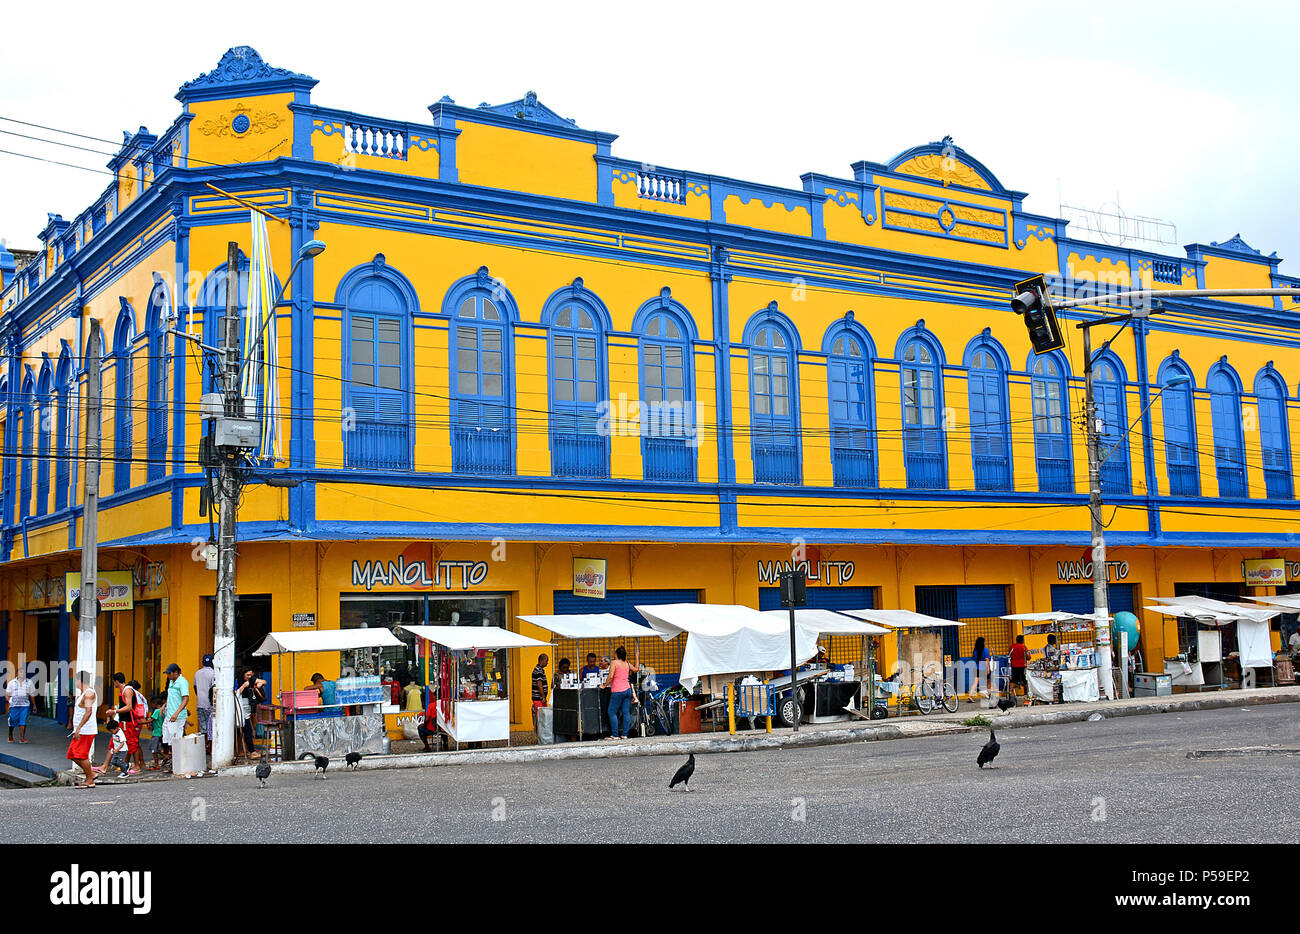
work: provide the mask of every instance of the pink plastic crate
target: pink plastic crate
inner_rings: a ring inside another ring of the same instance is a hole
[[[303,691],[282,692],[281,701],[286,712],[294,712],[298,710],[318,709],[320,705],[320,695],[315,690],[301,690]]]

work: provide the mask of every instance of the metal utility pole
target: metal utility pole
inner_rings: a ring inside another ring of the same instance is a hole
[[[232,764],[234,757],[234,714],[233,701],[237,519],[240,483],[232,452],[219,447],[221,462],[214,472],[217,486],[215,502],[219,511],[218,559],[214,636],[214,716],[211,767],[219,768]],[[218,361],[225,416],[235,418],[243,417],[243,403],[239,382],[239,293],[238,244],[232,241],[228,244],[226,308],[220,335],[220,345],[224,352]]]
[[[86,452],[80,591],[76,671],[89,672],[98,691],[99,685],[96,679],[97,629],[97,557],[98,551],[97,510],[102,442],[102,385],[99,320],[91,317],[86,361],[87,389]]]
[[[1108,592],[1108,577],[1100,479],[1101,459],[1098,447],[1098,423],[1094,394],[1093,358],[1091,346],[1091,329],[1085,325],[1083,332],[1086,438],[1089,483],[1095,632],[1099,653],[1100,684],[1104,697],[1114,700],[1114,689],[1111,677],[1111,655]]]
[[[799,698],[799,683],[797,671],[796,620],[796,607],[806,605],[806,574],[801,567],[780,574],[780,590],[782,603],[789,608],[790,660],[792,709],[793,730],[797,733],[802,713]]]

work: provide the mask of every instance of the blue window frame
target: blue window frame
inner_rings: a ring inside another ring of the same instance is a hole
[[[19,507],[18,514],[21,519],[30,515],[32,492],[31,460],[33,444],[33,421],[35,417],[34,394],[34,383],[29,370],[25,379],[18,408],[17,436],[20,440],[21,448],[19,487]]]
[[[825,345],[828,349],[827,370],[833,485],[847,487],[873,487],[877,485],[876,442],[874,420],[872,355],[869,341],[846,326],[840,326],[829,335]]]
[[[1287,394],[1284,382],[1275,371],[1266,368],[1257,376],[1255,386],[1258,402],[1261,449],[1265,480],[1266,496],[1271,499],[1293,499],[1293,489],[1286,402]]]
[[[53,416],[51,391],[52,381],[52,372],[47,359],[42,368],[36,386],[36,425],[37,441],[35,514],[39,516],[47,514],[49,510],[50,462],[50,446]]]
[[[511,414],[512,342],[511,319],[506,302],[499,296],[496,301],[487,289],[474,287],[469,291],[455,287],[449,297],[456,307],[449,308],[451,325],[452,464],[454,472],[489,475],[508,475],[514,472],[513,418]]]
[[[345,293],[344,336],[344,371],[347,379],[343,427],[345,466],[352,468],[408,471],[412,466],[411,398],[413,388],[411,368],[412,310],[400,284],[386,275],[354,272],[345,277],[339,289]]]
[[[202,315],[203,342],[213,347],[221,347],[220,320],[226,313],[227,279],[226,264],[222,263],[208,276],[201,291],[200,300],[193,311]],[[242,316],[247,309],[249,286],[249,260],[241,254],[237,265],[238,291],[236,310]],[[205,365],[204,384],[208,393],[220,391],[220,385],[211,365]],[[239,344],[242,352],[243,327],[237,329]]]
[[[1206,384],[1210,394],[1216,468],[1220,497],[1247,497],[1243,430],[1241,422],[1240,383],[1234,372],[1226,364],[1218,363],[1212,369]]]
[[[1195,423],[1192,374],[1185,364],[1172,357],[1161,365],[1158,378],[1162,387],[1160,399],[1162,409],[1165,452],[1170,496],[1199,496],[1199,463]],[[1189,382],[1169,387],[1168,381],[1177,377],[1185,377]]]
[[[918,489],[943,489],[947,487],[946,458],[943,430],[938,414],[942,407],[941,373],[937,346],[919,336],[906,341],[901,354],[901,385],[903,420],[903,441],[907,488]]]
[[[148,344],[147,429],[147,479],[152,480],[162,478],[167,472],[167,374],[169,358],[164,324],[170,313],[170,301],[165,286],[157,284],[150,296],[146,318]]]
[[[1131,479],[1127,431],[1128,427],[1124,376],[1118,361],[1108,356],[1097,361],[1094,366],[1094,398],[1097,417],[1102,421],[1098,437],[1099,456],[1103,459],[1100,474],[1102,493],[1125,494],[1131,493]]]
[[[755,483],[798,485],[801,477],[797,437],[796,394],[796,362],[793,339],[783,326],[774,319],[757,325],[749,339],[751,418],[751,441]]]
[[[695,434],[691,334],[683,316],[673,309],[663,307],[644,315],[639,311],[636,326],[640,334],[641,426],[644,479],[685,482],[695,481],[697,444]]]
[[[114,440],[114,475],[113,490],[118,493],[130,487],[133,452],[132,385],[133,381],[132,322],[130,314],[124,307],[119,315],[114,337],[114,373],[115,391]]]
[[[72,394],[73,390],[71,356],[65,347],[55,372],[56,414],[55,510],[68,507],[72,426]]]
[[[608,409],[606,381],[606,339],[607,316],[596,298],[576,284],[552,296],[543,311],[543,322],[549,327],[548,338],[550,373],[550,440],[552,471],[553,476],[598,479],[609,478],[608,423],[601,418]]]
[[[967,353],[970,430],[975,489],[1000,491],[1012,489],[1011,481],[1006,368],[1001,361],[1001,350],[985,340]]]
[[[1055,354],[1034,355],[1030,368],[1033,420],[1039,490],[1045,492],[1074,492],[1074,483],[1070,446],[1066,370],[1062,358]]]

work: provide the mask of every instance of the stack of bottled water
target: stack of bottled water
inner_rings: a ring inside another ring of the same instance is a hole
[[[344,705],[354,705],[378,703],[383,702],[383,688],[378,675],[341,678],[337,683],[337,703]]]

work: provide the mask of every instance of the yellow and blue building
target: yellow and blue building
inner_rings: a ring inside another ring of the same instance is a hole
[[[102,322],[105,462],[100,499],[101,569],[133,570],[135,607],[100,625],[101,659],[153,688],[172,659],[189,672],[211,645],[214,574],[201,559],[210,519],[201,514],[200,398],[214,383],[194,344],[166,332],[169,321],[212,346],[226,303],[228,241],[250,252],[249,202],[268,213],[275,270],[286,275],[301,244],[317,238],[328,248],[301,266],[276,309],[283,458],[260,457],[240,508],[238,653],[243,657],[268,629],[488,621],[535,633],[517,614],[608,609],[686,600],[773,606],[776,570],[806,560],[813,605],[902,607],[974,621],[948,649],[966,655],[977,632],[1006,648],[1001,613],[1092,608],[1079,321],[1107,313],[1102,307],[1064,311],[1065,350],[1036,357],[1009,302],[1013,282],[1038,272],[1071,297],[1134,289],[1300,285],[1239,235],[1169,255],[1076,240],[1065,221],[1024,211],[1025,197],[948,139],[786,189],[614,155],[614,134],[584,129],[529,95],[504,105],[463,106],[444,96],[416,121],[362,115],[315,102],[313,78],[270,65],[243,46],[179,89],[180,115],[162,134],[128,133],[109,164],[113,184],[72,221],[51,213],[37,257],[20,270],[0,251],[3,435],[0,645],[8,659],[66,659],[77,628],[64,609],[63,573],[79,569],[89,319]],[[1097,360],[1112,607],[1137,609],[1149,668],[1187,636],[1141,606],[1148,598],[1192,591],[1244,597],[1243,561],[1276,556],[1300,580],[1293,439],[1300,430],[1300,336],[1294,299],[1167,299],[1164,311],[1121,332]],[[574,597],[574,559],[605,568],[606,598]],[[513,664],[514,722],[526,727],[528,655]],[[240,302],[247,301],[247,261],[240,258]]]

